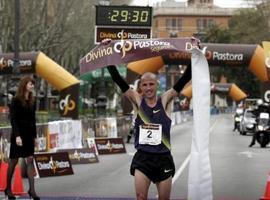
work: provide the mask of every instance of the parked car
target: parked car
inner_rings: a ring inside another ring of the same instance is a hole
[[[249,109],[246,109],[244,112],[243,116],[240,123],[239,130],[239,131],[241,135],[245,135],[248,133],[246,132],[253,133],[256,131],[256,117],[254,113],[253,114],[253,110]]]

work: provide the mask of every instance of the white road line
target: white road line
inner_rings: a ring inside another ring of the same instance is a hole
[[[130,156],[134,156],[136,152],[128,152],[126,153]]]
[[[180,177],[183,171],[189,162],[190,160],[191,154],[189,154],[186,158],[183,163],[176,172],[172,180],[172,184],[174,184],[176,180]],[[211,133],[218,120],[215,120],[214,124],[210,127],[209,134]]]
[[[172,184],[174,184],[174,183],[180,176],[187,165],[189,163],[191,154],[189,154],[186,158],[182,165],[180,167],[175,174],[172,180]]]

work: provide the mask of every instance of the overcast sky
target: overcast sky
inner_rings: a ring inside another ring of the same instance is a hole
[[[214,0],[214,4],[221,7],[241,7],[245,6],[245,0]],[[151,5],[157,2],[164,1],[166,0],[133,0],[133,4],[136,5],[144,6],[147,5]],[[175,0],[181,2],[185,2],[188,0]]]

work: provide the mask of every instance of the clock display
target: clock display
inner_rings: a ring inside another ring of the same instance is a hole
[[[152,16],[152,7],[127,6],[96,6],[96,25],[107,25],[128,26],[151,26]]]

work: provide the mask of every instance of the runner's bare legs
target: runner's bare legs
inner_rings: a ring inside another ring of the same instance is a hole
[[[156,184],[157,187],[159,200],[169,200],[170,198],[171,189],[172,183],[172,177],[169,177],[169,178]]]
[[[137,200],[147,200],[148,194],[148,190],[151,182],[150,181],[142,172],[136,169],[135,172],[134,176],[135,178],[135,187]]]

